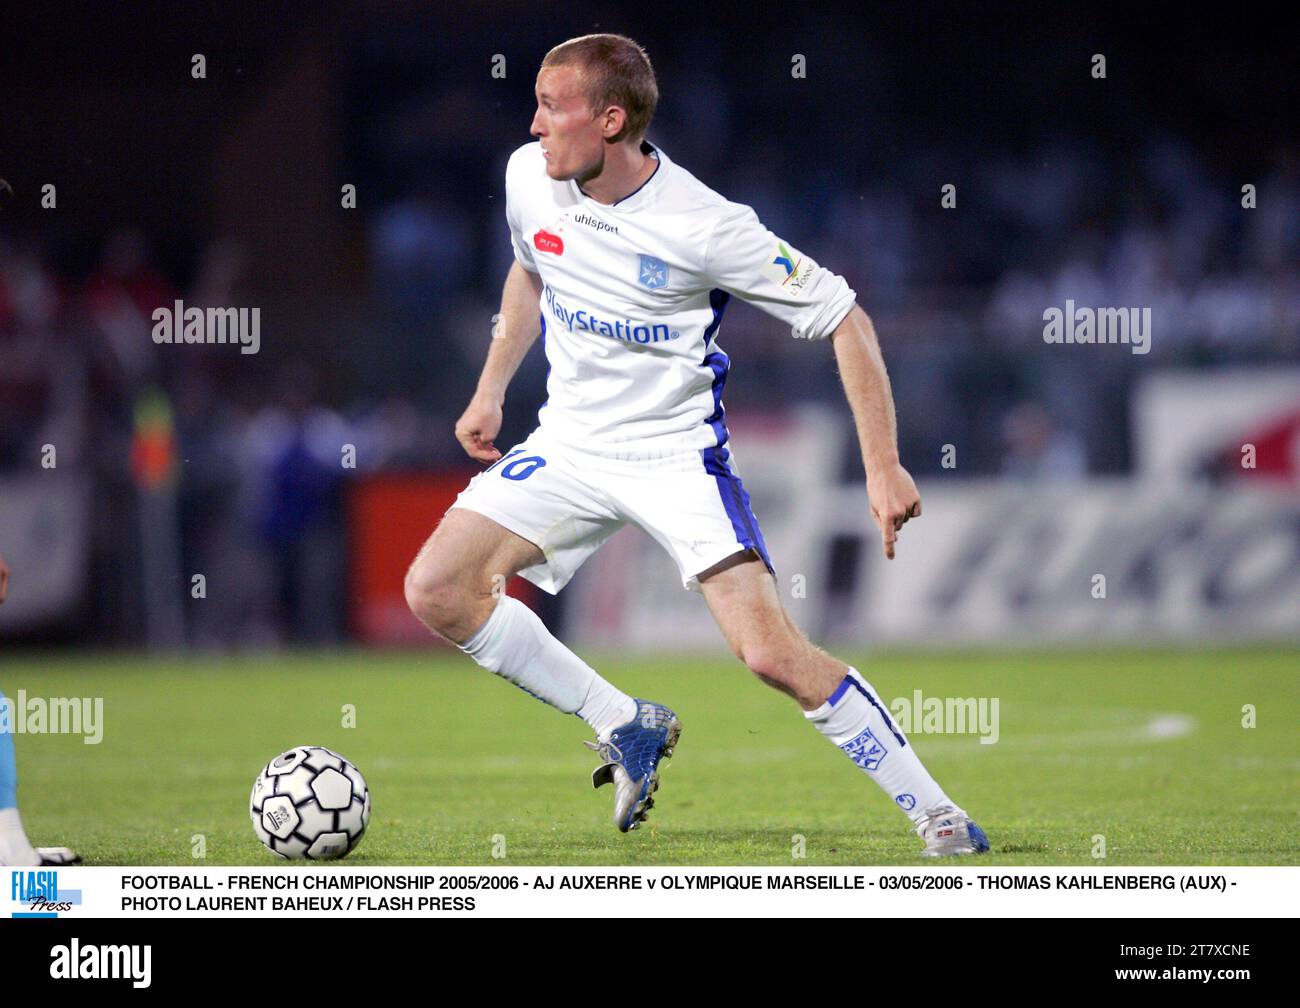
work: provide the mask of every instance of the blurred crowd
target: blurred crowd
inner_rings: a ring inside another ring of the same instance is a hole
[[[179,513],[181,568],[242,585],[203,609],[190,643],[334,643],[345,633],[343,496],[347,480],[368,472],[465,465],[451,427],[473,389],[511,253],[500,194],[505,157],[526,138],[529,107],[498,132],[494,148],[467,159],[463,126],[435,101],[398,91],[387,114],[351,138],[353,160],[374,166],[363,215],[366,251],[364,292],[335,320],[281,326],[256,357],[226,346],[160,346],[151,339],[151,312],[180,298],[194,307],[247,305],[251,262],[238,241],[218,236],[197,244],[186,268],[165,266],[145,233],[126,227],[106,235],[90,269],[67,268],[35,234],[0,231],[0,479],[40,468],[43,444],[57,445],[59,467],[90,474],[94,490],[92,584],[120,585],[134,566],[142,531],[133,521],[141,403],[164,403],[175,453],[165,476]],[[726,84],[705,71],[660,116],[649,135],[678,162],[728,198],[752,205],[769,228],[848,279],[881,335],[897,401],[902,459],[918,475],[941,472],[944,445],[957,445],[957,475],[1037,480],[1121,472],[1129,468],[1128,399],[1134,382],[1157,367],[1300,360],[1300,156],[1280,149],[1260,178],[1239,178],[1209,167],[1190,146],[1167,134],[1120,158],[1073,140],[1021,155],[1008,148],[971,153],[934,146],[855,169],[740,133],[746,118]],[[726,407],[738,413],[816,400],[846,411],[829,347],[794,340],[778,322],[739,304],[729,311],[720,339],[734,361]],[[1127,347],[1046,346],[1043,311],[1068,300],[1090,307],[1151,307],[1152,352],[1135,356]],[[536,347],[517,379],[500,445],[527,434],[544,395],[545,365]],[[99,592],[88,616],[101,640],[131,639],[140,621],[140,592]],[[330,351],[344,342],[384,350],[359,358]],[[955,184],[956,207],[941,207],[941,185]],[[339,464],[342,444],[355,445],[355,468]],[[1256,208],[1241,206],[1246,183],[1255,186]],[[849,446],[845,479],[861,465]]]
[[[183,299],[186,308],[248,304],[238,290],[244,266],[239,248],[226,240],[209,245],[193,282],[185,291],[157,265],[145,235],[127,228],[107,237],[99,263],[84,277],[58,275],[33,239],[0,234],[0,480],[50,467],[89,478],[92,490],[92,583],[101,587],[85,616],[107,642],[135,639],[143,619],[139,564],[146,528],[137,495],[143,488],[170,497],[179,521],[179,571],[202,571],[210,583],[238,586],[236,591],[213,592],[211,604],[197,608],[192,644],[336,643],[345,632],[343,483],[355,473],[446,466],[460,459],[449,433],[454,417],[401,395],[356,387],[335,402],[321,393],[330,361],[301,355],[261,359],[227,345],[159,345],[152,338],[152,311]],[[138,464],[152,436],[163,440],[146,472]]]

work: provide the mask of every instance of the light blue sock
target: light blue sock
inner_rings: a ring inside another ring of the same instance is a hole
[[[0,731],[0,810],[17,807],[17,768],[12,734],[7,728],[9,719],[6,719],[6,730]],[[0,704],[4,703],[4,695],[0,691]]]

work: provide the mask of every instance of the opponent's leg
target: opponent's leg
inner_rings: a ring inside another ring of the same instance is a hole
[[[413,613],[431,629],[450,641],[484,667],[562,711],[580,716],[601,736],[635,716],[636,702],[610,684],[550,633],[535,613],[520,601],[503,593],[507,579],[545,559],[539,547],[484,516],[461,507],[449,510],[410,566],[405,583],[406,599]]]
[[[17,807],[17,770],[12,735],[8,730],[0,731],[0,865],[11,866],[34,866],[40,863],[38,858],[24,831]],[[0,694],[0,703],[4,696]]]
[[[917,832],[927,841],[926,854],[968,853],[989,849],[983,833],[948,797],[929,774],[869,683],[857,671],[812,644],[783,609],[772,574],[752,551],[739,552],[698,576],[701,590],[731,649],[761,680],[793,697],[816,728],[842,750],[886,792],[917,826]]]
[[[0,866],[31,867],[46,865],[66,865],[80,863],[80,858],[68,848],[34,848],[27,837],[17,807],[17,769],[12,734],[4,729],[0,734]],[[5,701],[0,692],[0,704]]]

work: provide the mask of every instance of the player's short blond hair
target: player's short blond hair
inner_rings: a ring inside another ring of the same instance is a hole
[[[632,39],[616,34],[590,34],[565,41],[550,50],[542,62],[542,68],[572,65],[577,67],[589,105],[594,113],[616,104],[626,112],[625,127],[610,141],[639,140],[644,137],[657,107],[658,89],[655,74],[647,53]]]

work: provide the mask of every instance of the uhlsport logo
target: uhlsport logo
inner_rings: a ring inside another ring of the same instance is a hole
[[[576,223],[584,225],[594,229],[599,232],[602,231],[616,234],[620,233],[618,227],[589,214],[581,213],[573,215],[572,220]]]
[[[668,284],[669,266],[662,260],[653,256],[639,254],[639,282],[644,286],[650,289],[659,289],[664,287]]]
[[[860,734],[840,747],[856,765],[865,770],[876,771],[887,754],[887,749],[879,742],[868,728],[863,730]]]
[[[11,911],[11,918],[57,918],[59,914],[71,911],[72,907],[82,903],[82,894],[80,890],[60,890],[58,884],[58,873],[54,870],[12,870],[10,885],[10,899],[17,907]]]

